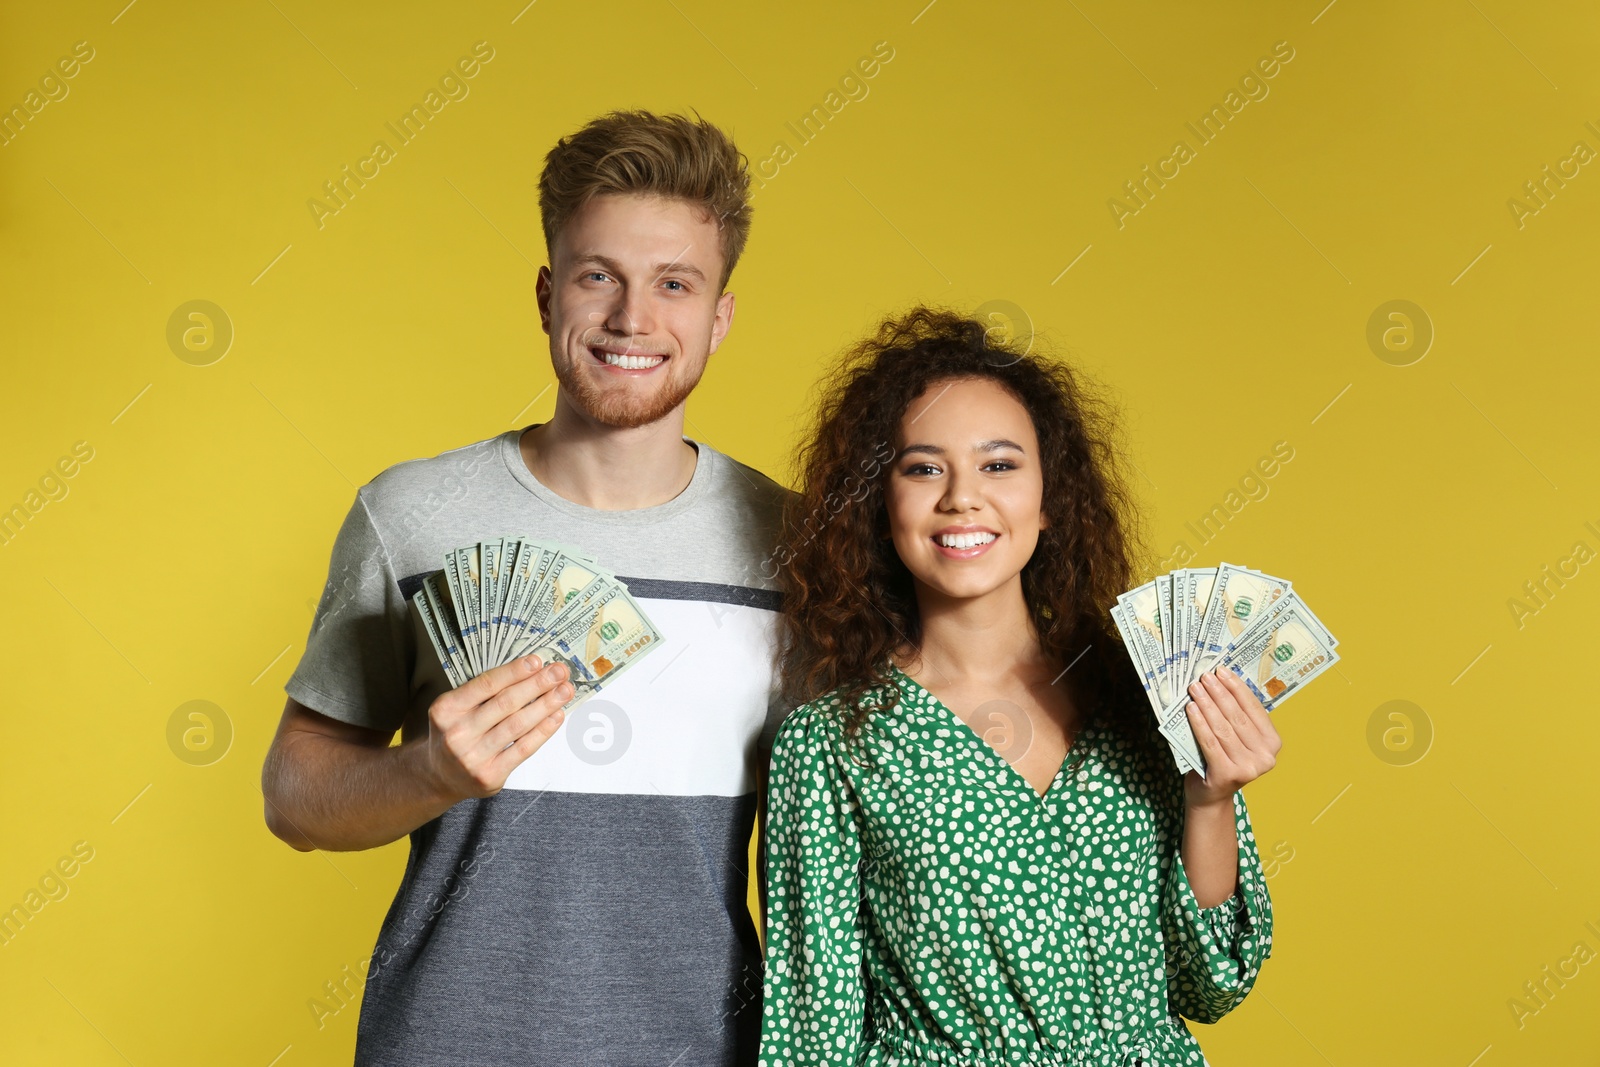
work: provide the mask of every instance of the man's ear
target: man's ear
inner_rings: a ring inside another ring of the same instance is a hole
[[[550,333],[551,326],[550,305],[552,294],[552,276],[548,266],[540,266],[536,281],[536,301],[541,320],[541,327],[546,334]]]
[[[731,328],[735,310],[735,295],[731,292],[724,292],[718,297],[716,311],[709,346],[708,355],[716,352],[720,344]]]

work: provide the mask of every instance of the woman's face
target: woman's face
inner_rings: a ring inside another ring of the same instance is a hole
[[[1042,527],[1042,470],[1036,433],[1027,410],[1013,394],[989,378],[935,382],[912,403],[903,417],[895,441],[896,456],[885,492],[891,537],[901,559],[921,586],[955,600],[982,597],[1016,579],[1034,552]]]

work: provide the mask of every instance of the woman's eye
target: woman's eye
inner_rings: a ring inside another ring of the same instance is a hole
[[[939,473],[938,468],[931,464],[925,463],[914,464],[905,469],[904,474],[910,476],[935,474]]]
[[[982,469],[987,470],[997,469],[1003,471],[1016,469],[1014,464],[1010,461],[1002,460],[998,460],[984,466]]]

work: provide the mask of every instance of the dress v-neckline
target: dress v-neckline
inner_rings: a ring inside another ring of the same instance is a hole
[[[1084,744],[1084,738],[1091,728],[1086,724],[1080,725],[1067,749],[1055,775],[1043,793],[1038,792],[1031,781],[996,749],[964,719],[956,713],[929,689],[891,662],[893,672],[925,694],[929,705],[941,712],[967,734],[970,741],[980,747],[992,761],[998,761],[1033,800],[1042,807],[1057,790]]]

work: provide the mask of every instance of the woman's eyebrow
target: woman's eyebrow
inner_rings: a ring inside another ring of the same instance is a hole
[[[1020,452],[1025,452],[1022,446],[1008,439],[995,439],[976,443],[973,447],[974,452],[992,452],[1008,448]],[[923,443],[908,444],[900,450],[899,457],[914,453],[943,456],[947,453],[941,446]]]
[[[942,456],[946,453],[942,447],[936,445],[919,443],[917,444],[910,444],[901,449],[898,455],[901,457],[914,453],[928,454]]]

